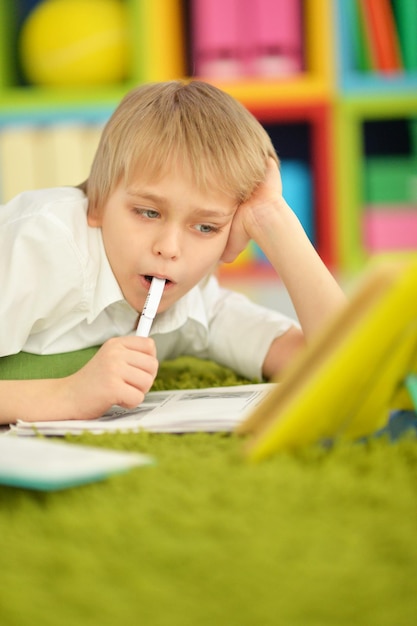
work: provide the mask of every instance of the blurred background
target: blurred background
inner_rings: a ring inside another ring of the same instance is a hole
[[[124,94],[139,83],[195,76],[218,85],[242,102],[268,130],[282,162],[284,195],[301,220],[309,236],[328,267],[341,278],[355,276],[366,264],[386,255],[410,255],[417,249],[417,1],[407,0],[0,0],[0,201],[4,203],[22,190],[78,183],[86,179],[102,127]],[[283,290],[272,288],[273,271],[254,244],[233,264],[220,268],[221,281],[238,286],[272,306],[282,306]]]

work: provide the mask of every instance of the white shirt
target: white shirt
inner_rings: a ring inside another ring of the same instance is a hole
[[[138,314],[125,300],[107,259],[102,240],[101,229],[89,227],[86,219],[87,199],[80,190],[68,187],[25,192],[0,208],[0,356],[26,351],[35,354],[51,354],[72,351],[101,344],[111,337],[134,333]],[[246,297],[220,287],[215,277],[211,276],[202,281],[169,309],[156,317],[151,333],[156,343],[159,361],[186,354],[211,359],[232,369],[249,378],[261,378],[262,363],[273,340],[296,324],[288,317],[250,302]]]

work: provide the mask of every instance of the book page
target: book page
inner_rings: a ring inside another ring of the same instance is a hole
[[[33,435],[37,433],[48,435],[63,435],[69,433],[78,434],[84,431],[97,433],[147,430],[151,432],[180,433],[191,432],[216,432],[221,431],[230,432],[277,386],[276,382],[213,388],[166,391],[156,391],[148,393],[143,403],[134,409],[130,410],[115,406],[103,416],[95,420],[79,420],[36,422],[18,421],[16,425],[11,426],[12,431],[20,435]]]

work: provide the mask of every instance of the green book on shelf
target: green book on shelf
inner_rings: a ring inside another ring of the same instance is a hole
[[[390,156],[385,157],[374,157],[366,160],[364,168],[364,198],[366,203],[388,204],[391,203],[410,203],[415,202],[414,194],[413,190],[415,178],[417,175],[417,159],[406,157]]]
[[[393,0],[393,7],[398,30],[403,61],[406,71],[417,71],[417,2],[414,0]]]
[[[345,8],[349,23],[349,31],[351,36],[353,56],[354,65],[354,69],[363,72],[372,71],[372,67],[369,46],[366,38],[365,27],[362,15],[356,0],[347,3]]]

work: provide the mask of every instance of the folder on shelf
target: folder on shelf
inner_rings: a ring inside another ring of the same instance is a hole
[[[236,430],[237,434],[250,434],[245,450],[250,460],[259,460],[278,451],[290,450],[321,441],[340,439],[355,440],[373,433],[387,424],[390,410],[413,408],[412,398],[406,388],[407,376],[417,373],[417,260],[391,261],[369,270],[357,291],[345,308],[299,358],[277,387]]]
[[[239,19],[241,8],[238,0],[192,0],[191,11],[191,18],[193,38],[193,53],[194,69],[193,73],[204,77],[231,78],[240,76],[242,72],[242,62],[240,48],[240,38]]]
[[[79,184],[88,177],[92,161],[101,136],[102,128],[101,124],[67,123],[60,122],[46,125],[13,125],[7,126],[0,130],[0,202],[6,202],[19,193],[28,190],[59,186],[75,185]]]
[[[233,78],[241,76],[266,76],[273,77],[290,75],[301,71],[302,63],[302,48],[301,5],[300,0],[256,0],[193,0],[191,15],[192,19],[193,49],[196,74],[209,77],[224,78]]]
[[[25,125],[10,125],[0,129],[0,198],[1,202],[5,202],[24,190],[35,189],[37,185],[36,164],[36,135],[33,128]]]
[[[247,0],[241,18],[245,22],[242,31],[242,47],[246,52],[245,56],[247,73],[259,76],[273,77],[290,75],[300,72],[302,67],[302,13],[300,0],[258,0],[254,2]]]
[[[37,128],[38,141],[37,188],[44,188],[54,186],[78,185],[88,177],[95,150],[98,144],[102,128],[98,126],[90,129],[94,141],[89,141],[86,131],[87,127],[81,123],[69,123],[53,124]]]
[[[363,237],[365,247],[369,252],[374,253],[392,251],[407,250],[412,251],[417,249],[417,205],[384,203],[364,206],[362,211]]]

